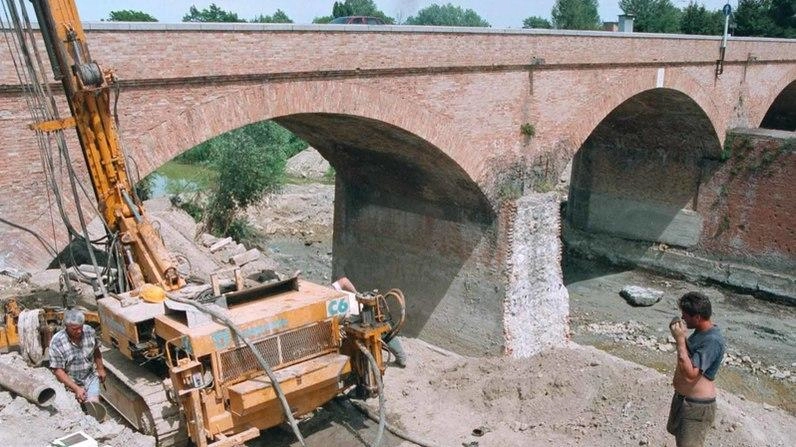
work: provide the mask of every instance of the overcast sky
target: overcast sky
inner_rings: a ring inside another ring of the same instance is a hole
[[[200,10],[214,3],[226,11],[237,13],[240,18],[250,20],[259,15],[271,15],[278,9],[282,9],[296,24],[308,24],[316,17],[330,15],[334,0],[217,0],[213,1],[195,0],[76,0],[82,21],[97,21],[108,18],[110,11],[129,9],[146,12],[162,22],[169,23],[179,22],[193,4]],[[521,28],[523,19],[532,16],[539,16],[547,19],[556,0],[376,0],[376,4],[386,15],[401,19],[414,15],[419,10],[433,3],[442,4],[450,3],[465,9],[472,9],[495,28]],[[621,11],[618,6],[619,0],[598,0],[601,21],[616,21]],[[695,0],[710,10],[720,9],[728,0]],[[672,0],[673,4],[681,9],[687,6],[690,0]],[[737,0],[730,0],[733,9],[737,4]]]

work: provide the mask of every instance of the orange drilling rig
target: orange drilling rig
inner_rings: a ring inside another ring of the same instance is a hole
[[[404,321],[390,321],[387,299],[396,299],[403,308],[403,295],[396,288],[385,294],[357,294],[353,302],[348,294],[296,278],[248,287],[237,274],[234,286],[224,289],[215,284],[187,284],[135,192],[111,108],[116,76],[93,60],[74,0],[31,0],[55,80],[61,81],[70,116],[61,118],[34,43],[27,37],[32,29],[24,8],[16,9],[13,0],[4,0],[13,12],[11,32],[16,39],[28,89],[36,112],[31,127],[43,142],[56,142],[61,153],[66,153],[64,131],[75,127],[106,234],[108,264],[102,268],[113,273],[113,281],[101,281],[96,313],[89,313],[87,321],[98,325],[108,377],[101,396],[141,432],[155,436],[159,446],[182,446],[191,441],[198,446],[232,446],[258,436],[260,430],[287,422],[298,432],[294,417],[308,413],[350,387],[355,387],[361,397],[377,396],[386,364],[382,356],[383,339],[394,336]],[[19,308],[14,301],[6,303],[5,323],[0,329],[0,347],[18,345],[24,331],[40,338],[38,346],[47,346],[48,338],[59,326],[63,309],[46,309],[36,314],[31,327],[22,327]]]

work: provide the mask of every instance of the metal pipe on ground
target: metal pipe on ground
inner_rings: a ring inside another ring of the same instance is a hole
[[[42,406],[48,406],[52,404],[56,394],[55,390],[33,377],[28,373],[10,364],[4,364],[0,370],[0,387],[4,388],[19,395],[36,404]]]

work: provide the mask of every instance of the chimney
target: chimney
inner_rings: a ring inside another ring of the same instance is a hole
[[[623,14],[618,16],[619,22],[619,32],[624,32],[631,33],[633,32],[634,14]]]

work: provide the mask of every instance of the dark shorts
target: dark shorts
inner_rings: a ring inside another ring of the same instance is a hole
[[[711,427],[715,419],[716,407],[715,399],[707,400],[694,399],[688,398],[675,392],[672,399],[667,427],[667,431],[675,436],[677,447],[702,447],[704,443],[707,433]]]

